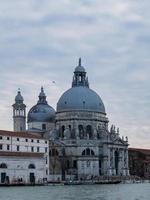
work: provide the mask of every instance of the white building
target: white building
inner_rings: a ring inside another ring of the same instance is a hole
[[[43,183],[44,178],[46,180],[49,173],[49,158],[48,154],[49,150],[49,141],[45,139],[38,135],[33,134],[26,132],[18,132],[6,131],[0,130],[0,183],[2,184],[6,183],[15,184],[21,183],[19,184],[28,184],[33,183],[38,184]]]

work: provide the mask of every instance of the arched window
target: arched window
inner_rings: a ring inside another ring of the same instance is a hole
[[[90,155],[90,149],[88,147],[86,150],[86,155]]]
[[[62,148],[62,155],[65,156],[66,154],[65,148]]]
[[[80,139],[83,139],[84,137],[84,130],[83,125],[79,125],[78,127],[79,131],[79,135]]]
[[[95,156],[93,155],[95,155],[93,150],[91,150],[91,155]]]
[[[71,132],[71,125],[69,125],[69,129]]]
[[[53,156],[51,157],[55,156],[58,156],[59,154],[57,150],[55,149],[51,149],[49,152],[49,156]]]
[[[82,152],[82,155],[86,155],[85,150]]]
[[[101,137],[101,129],[100,125],[98,125],[97,130],[97,138],[100,139]]]
[[[92,129],[91,125],[88,125],[86,128],[86,132],[90,140],[91,138],[92,140],[93,134],[92,133]]]
[[[70,163],[68,159],[67,161],[67,169],[71,168],[70,167]]]
[[[61,129],[61,134],[62,132],[61,137],[64,138],[64,136],[65,126],[63,125]]]
[[[82,153],[83,156],[94,156],[95,154],[93,150],[88,148],[86,148]]]
[[[29,164],[28,169],[35,169],[35,165],[33,164]]]
[[[0,168],[7,168],[7,165],[5,163],[1,163],[0,166]]]
[[[42,130],[46,130],[46,124],[42,124]]]

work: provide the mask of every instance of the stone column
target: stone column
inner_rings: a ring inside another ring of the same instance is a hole
[[[123,150],[119,149],[119,153],[118,164],[118,175],[123,175],[122,170],[122,151]]]
[[[112,175],[112,171],[111,160],[111,148],[108,148],[108,175],[111,176]]]
[[[105,144],[104,143],[103,150],[103,156],[104,154],[103,163],[103,171],[104,175],[108,175],[109,173],[108,172],[109,168],[108,163],[108,146]]]
[[[97,139],[97,130],[98,129],[94,128],[93,133],[93,139]]]
[[[127,175],[129,176],[130,175],[129,170],[129,163],[128,152],[128,148],[127,150]]]
[[[113,162],[114,164],[113,158],[114,160],[113,155],[113,148],[110,148],[109,151],[108,155],[110,156],[108,157],[109,163],[109,175],[112,176],[114,172],[113,171]]]
[[[78,124],[76,120],[74,125],[75,127],[74,126],[75,130],[75,135],[76,139],[79,139],[79,133]]]
[[[117,149],[113,149],[112,154],[113,159],[112,157],[113,161],[113,170],[112,168],[113,175],[116,175],[115,162],[115,150]]]
[[[125,176],[129,174],[128,167],[128,153],[127,149],[124,149],[123,156],[124,165],[123,168],[123,175]]]

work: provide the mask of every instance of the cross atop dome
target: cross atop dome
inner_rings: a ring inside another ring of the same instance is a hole
[[[79,58],[79,65],[77,66],[81,66],[81,58]]]
[[[81,58],[79,58],[78,65],[75,69],[75,72],[79,72],[79,73],[83,72],[86,73],[84,68],[81,64]]]

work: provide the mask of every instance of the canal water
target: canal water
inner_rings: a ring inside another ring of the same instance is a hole
[[[142,183],[136,184],[138,183],[134,184],[127,184],[105,185],[87,185],[65,186],[42,186],[36,187],[38,186],[32,187],[0,187],[0,200],[150,200],[150,183]]]

